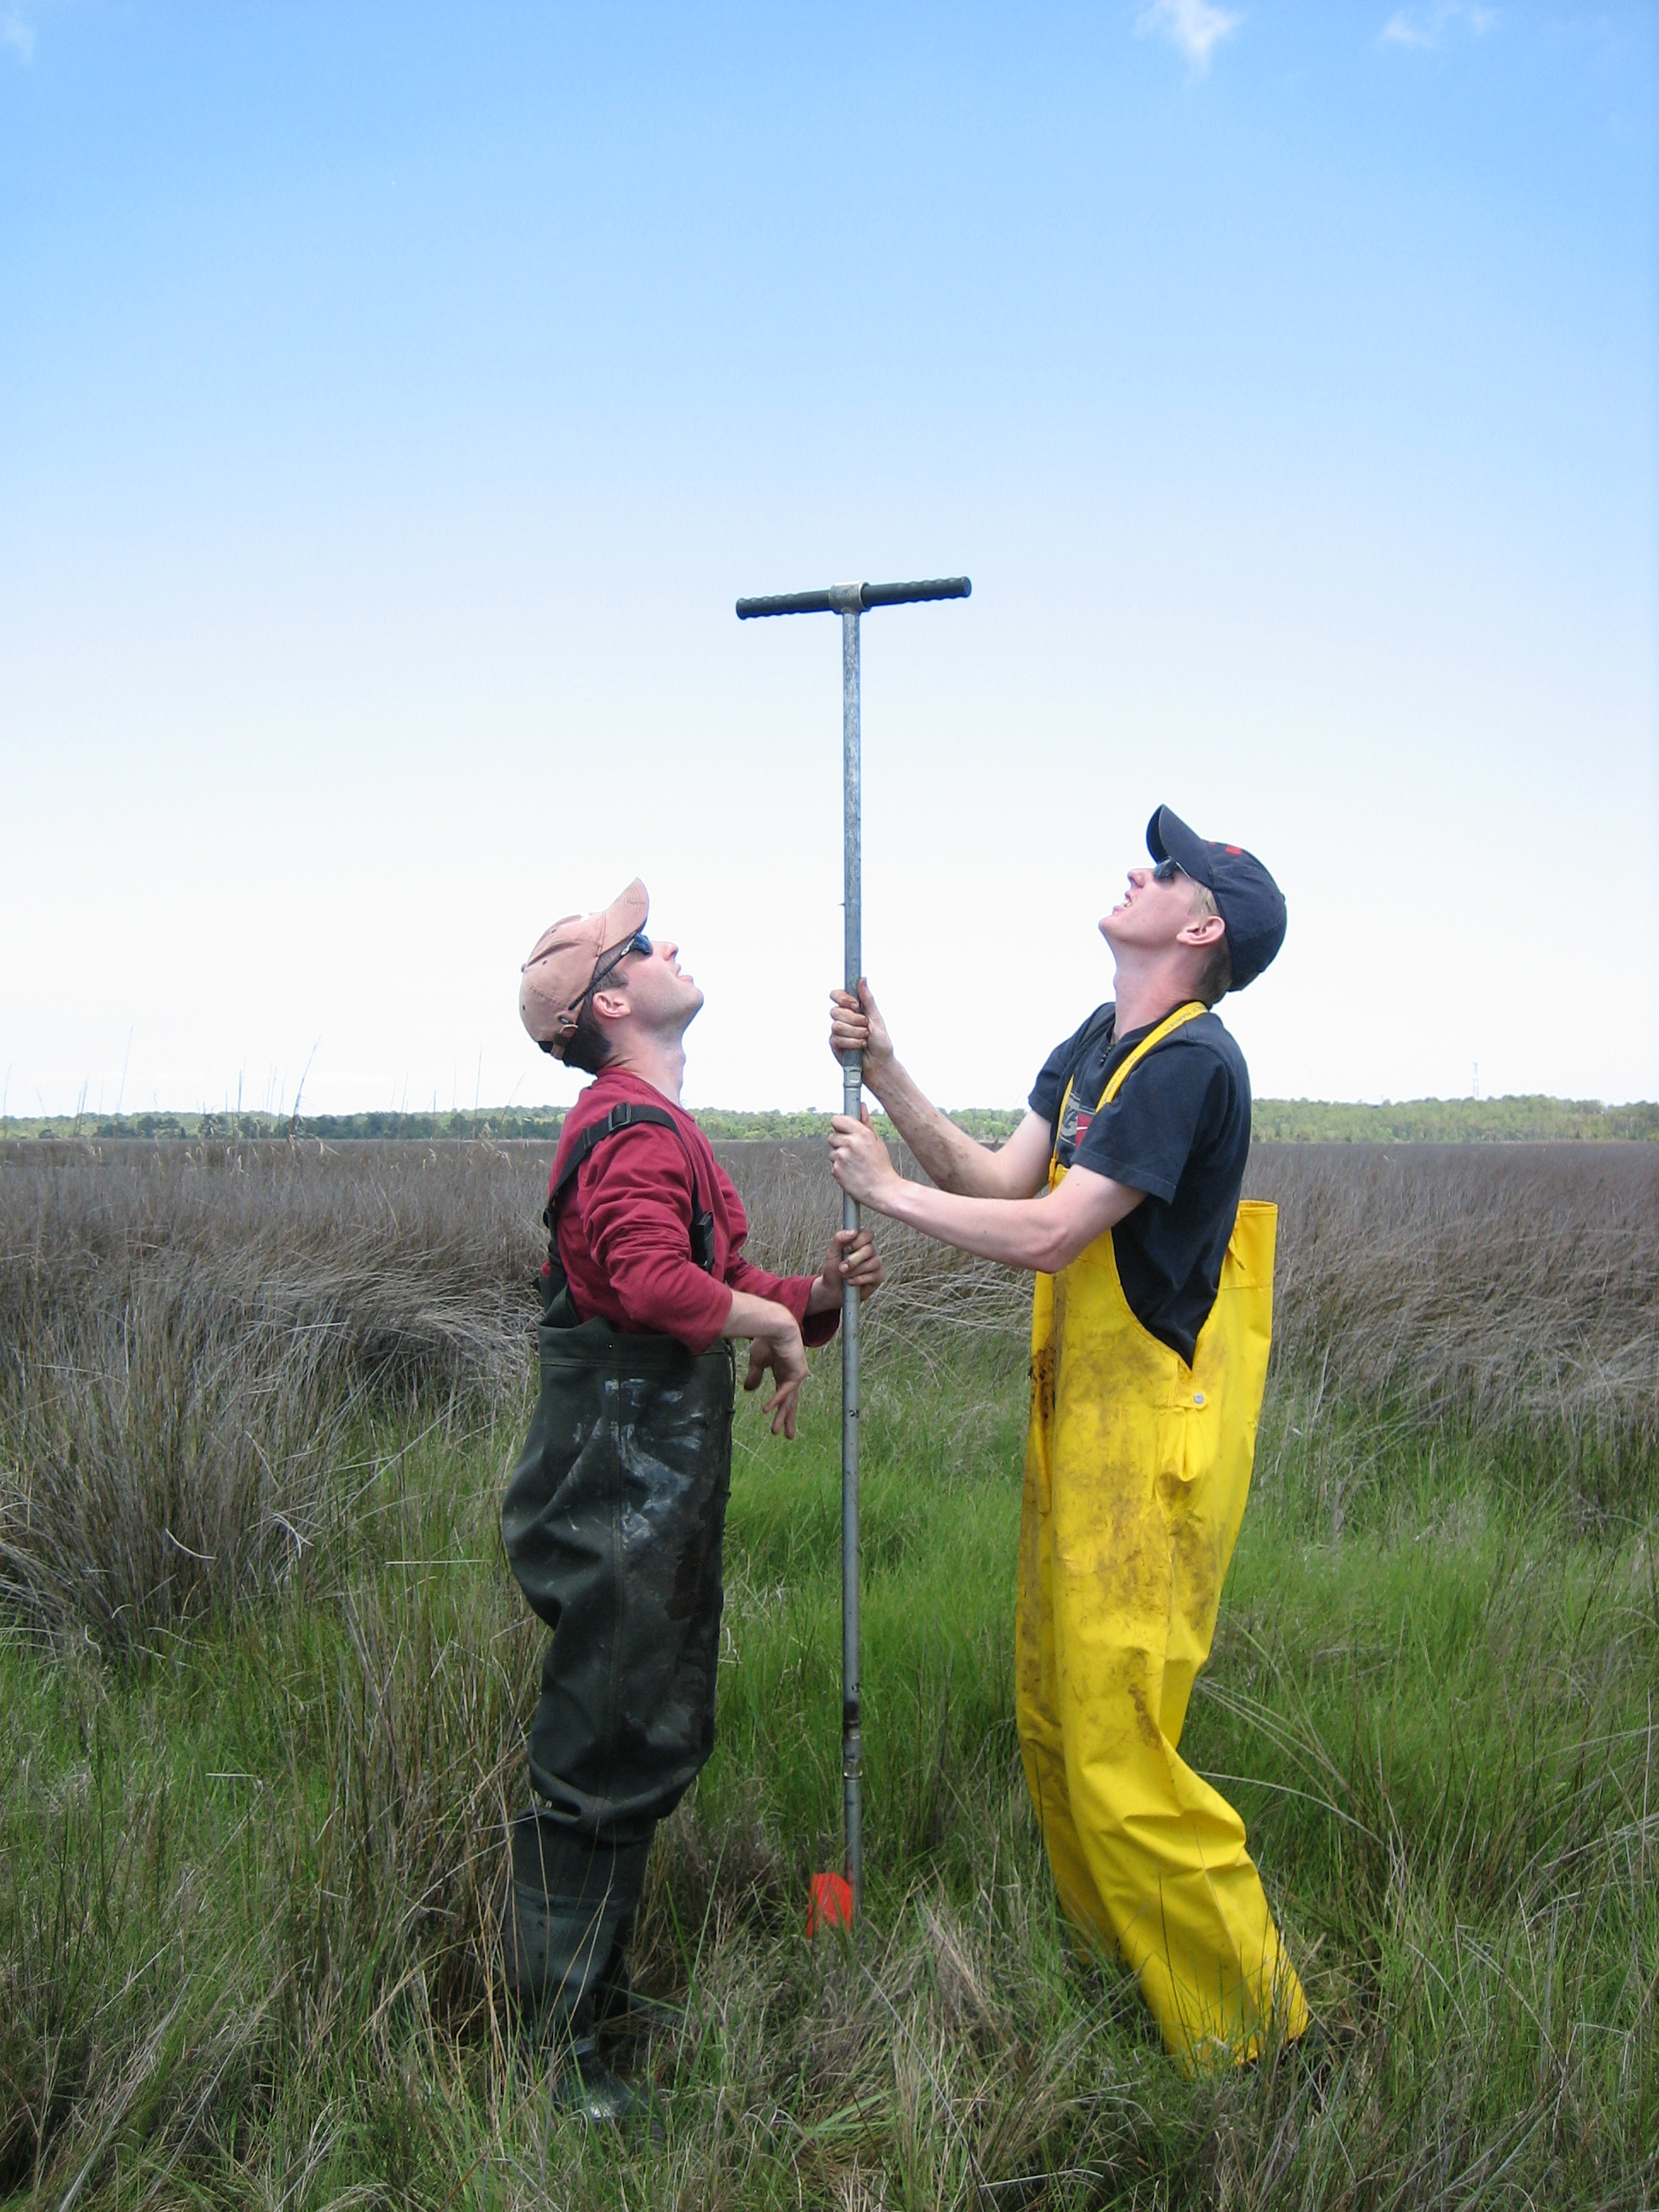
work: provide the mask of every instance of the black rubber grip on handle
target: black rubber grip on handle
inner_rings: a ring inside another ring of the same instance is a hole
[[[739,599],[736,604],[736,612],[739,619],[833,611],[828,589],[786,594]]]
[[[971,592],[970,579],[966,576],[875,585],[866,583],[859,587],[861,609],[917,602],[968,598]],[[829,588],[793,593],[740,599],[735,605],[738,619],[838,611]]]
[[[965,576],[880,585],[864,584],[860,593],[865,608],[917,602],[968,598],[971,592],[970,580]]]

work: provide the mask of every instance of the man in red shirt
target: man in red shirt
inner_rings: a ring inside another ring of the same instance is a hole
[[[502,1533],[514,1577],[553,1632],[528,1741],[532,1808],[513,1823],[513,1883],[503,1925],[506,1975],[521,2014],[561,2046],[560,2094],[594,2118],[626,2118],[638,2100],[597,2057],[593,2029],[641,2011],[621,1963],[655,1826],[678,1803],[712,1751],[734,1374],[731,1340],[749,1340],[748,1389],[772,1376],[772,1431],[793,1438],[807,1346],[826,1342],[837,1327],[844,1284],[869,1293],[883,1273],[869,1231],[836,1231],[817,1277],[775,1277],[742,1256],[748,1225],[740,1198],[681,1101],[685,1032],[704,1000],[671,943],[647,938],[647,895],[637,879],[606,910],[558,922],[539,939],[521,974],[520,1016],[543,1049],[595,1077],[564,1122],[550,1181],[538,1409],[503,1503]]]

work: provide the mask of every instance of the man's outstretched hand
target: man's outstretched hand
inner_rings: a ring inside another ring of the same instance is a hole
[[[749,1364],[743,1387],[747,1393],[760,1389],[769,1369],[777,1386],[763,1411],[772,1415],[771,1432],[792,1440],[795,1437],[799,1393],[809,1373],[805,1350],[798,1328],[770,1335],[757,1335],[750,1340]]]
[[[736,1293],[725,1334],[749,1336],[750,1358],[744,1384],[746,1392],[761,1388],[769,1370],[777,1386],[763,1410],[772,1416],[771,1431],[793,1440],[796,1432],[799,1393],[809,1370],[801,1331],[787,1308]],[[821,1272],[813,1283],[805,1310],[811,1315],[839,1310],[844,1285],[849,1284],[867,1297],[883,1282],[884,1273],[871,1230],[841,1230],[833,1235]]]
[[[879,1097],[882,1078],[894,1060],[892,1042],[884,1022],[866,979],[860,978],[856,997],[842,988],[831,992],[832,1021],[830,1041],[831,1049],[839,1060],[854,1051],[863,1054],[865,1079]]]
[[[876,1250],[872,1231],[866,1228],[840,1230],[834,1234],[809,1300],[807,1312],[816,1314],[839,1309],[844,1286],[849,1285],[867,1298],[884,1280],[884,1267]]]
[[[845,1115],[833,1116],[830,1140],[832,1173],[842,1190],[857,1202],[869,1204],[884,1212],[883,1192],[900,1180],[884,1143],[872,1128],[867,1108],[861,1108],[859,1120]]]

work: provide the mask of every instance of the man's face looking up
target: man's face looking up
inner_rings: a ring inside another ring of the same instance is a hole
[[[618,959],[612,956],[593,995],[607,999],[607,1012],[617,997],[625,1000],[627,1011],[645,1030],[683,1030],[703,1005],[703,994],[692,976],[682,971],[678,960],[678,945],[672,940],[648,939],[649,951],[641,950],[637,938]]]
[[[1203,946],[1222,934],[1212,902],[1203,888],[1168,860],[1154,866],[1151,863],[1128,870],[1127,891],[1117,905],[1098,922],[1100,932],[1113,949],[1159,951],[1182,943]]]

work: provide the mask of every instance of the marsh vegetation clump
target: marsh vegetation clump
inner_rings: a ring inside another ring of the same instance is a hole
[[[1077,1953],[1059,1917],[1020,1777],[1012,1698],[1012,1578],[1024,1419],[1021,1283],[892,1237],[892,1281],[871,1310],[865,1452],[868,1914],[857,1952],[803,1936],[806,1875],[836,1859],[839,1805],[836,1388],[825,1360],[793,1450],[739,1415],[717,1753],[655,1853],[636,1943],[641,1978],[685,2019],[634,2053],[663,2102],[665,2139],[605,2141],[549,2114],[544,2075],[507,2030],[492,1935],[541,1638],[503,1570],[495,1516],[529,1406],[545,1152],[532,1146],[14,1146],[0,1165],[0,1701],[9,1787],[0,1805],[0,2201],[92,2208],[173,2204],[1436,2207],[1640,2207],[1659,2200],[1659,1157],[1651,1147],[1258,1147],[1250,1187],[1281,1204],[1278,1338],[1253,1501],[1182,1747],[1238,1802],[1333,2051],[1322,2081],[1294,2062],[1193,2084],[1172,2074],[1116,1969]],[[759,1255],[785,1267],[816,1261],[836,1208],[815,1153],[732,1146]]]

